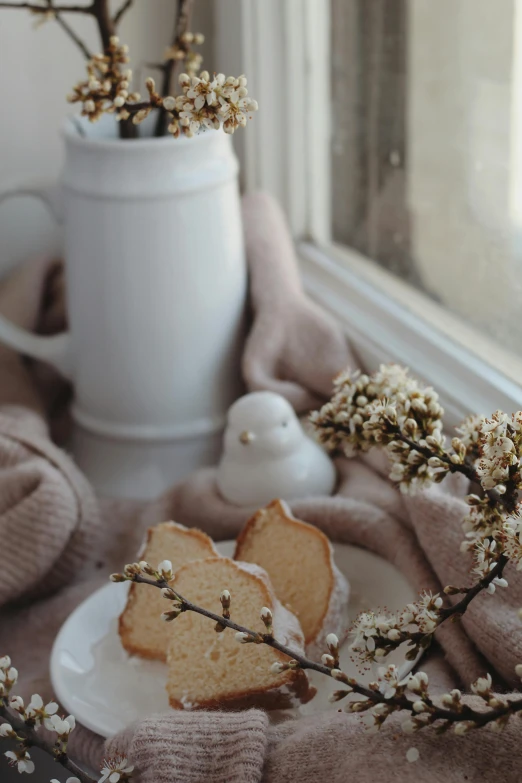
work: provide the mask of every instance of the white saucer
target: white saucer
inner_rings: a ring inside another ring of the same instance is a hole
[[[56,697],[67,711],[86,727],[105,737],[111,737],[140,717],[170,709],[165,689],[166,669],[165,664],[129,657],[121,646],[117,630],[117,620],[124,607],[129,584],[108,584],[89,596],[67,619],[56,638],[51,657],[51,678]],[[400,572],[388,562],[368,551],[347,545],[338,544],[333,546],[336,564],[349,580],[351,589],[347,620],[351,622],[360,611],[380,607],[394,612],[416,599],[416,595]],[[302,715],[339,708],[327,702],[329,694],[336,689],[330,679],[312,671],[309,677],[318,690],[316,697],[309,703],[292,712]],[[374,672],[360,672],[351,660],[348,641],[341,650],[341,668],[348,674],[366,683],[375,678]],[[401,668],[401,676],[405,676],[416,664],[405,659],[405,645],[388,656],[386,662],[395,664]],[[221,554],[231,556],[235,542],[227,541],[216,545]]]

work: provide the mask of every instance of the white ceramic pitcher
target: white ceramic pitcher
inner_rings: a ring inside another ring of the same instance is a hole
[[[237,177],[238,165],[229,137],[221,131],[210,131],[190,139],[153,138],[118,140],[112,118],[106,117],[97,125],[68,120],[64,133],[66,157],[59,185],[43,187],[28,183],[0,194],[0,201],[10,195],[31,194],[42,198],[63,226],[70,333],[46,338],[29,334],[0,318],[0,340],[26,355],[48,361],[73,381],[75,389],[74,418],[87,432],[108,439],[154,442],[174,441],[214,434],[223,427],[225,412],[241,390],[239,366],[246,287],[246,272]],[[131,494],[151,494],[137,488]],[[184,473],[197,465],[187,463]]]

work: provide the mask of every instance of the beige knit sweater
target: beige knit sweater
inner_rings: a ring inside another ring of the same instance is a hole
[[[22,696],[38,691],[44,698],[52,696],[48,673],[49,652],[55,635],[72,609],[135,554],[146,525],[170,518],[201,528],[217,539],[234,536],[251,511],[228,506],[216,493],[213,470],[201,471],[153,503],[99,501],[70,458],[50,441],[46,413],[63,397],[40,367],[30,369],[19,359],[0,347],[0,654],[10,654],[20,670]],[[122,752],[134,761],[144,783],[346,783],[350,781],[484,781],[520,781],[521,759],[518,722],[513,721],[501,736],[484,730],[463,738],[426,731],[412,740],[399,732],[394,720],[377,737],[366,733],[357,716],[333,713],[271,726],[264,712],[252,710],[242,713],[177,713],[149,716],[110,742],[105,752],[102,739],[80,727],[72,735],[71,752],[95,769],[105,753]],[[332,322],[304,297],[299,283],[291,244],[279,211],[266,196],[252,196],[244,203],[254,322],[245,352],[244,373],[249,387],[281,390],[301,410],[327,396],[333,374],[352,360],[341,334]],[[292,505],[295,514],[321,527],[335,540],[358,544],[377,552],[398,566],[416,588],[440,589],[441,584],[466,582],[467,558],[456,554],[461,536],[464,484],[444,485],[405,502],[382,475],[378,464],[341,460],[339,493],[333,498],[311,498]],[[497,674],[499,687],[514,687],[513,666],[522,659],[522,628],[515,611],[522,603],[522,582],[518,574],[507,572],[511,589],[475,600],[461,625],[443,627],[438,636],[443,652],[425,667],[440,688],[468,682],[489,668]],[[45,327],[40,308],[49,266],[40,260],[11,278],[0,291],[0,310],[28,328]],[[408,764],[404,754],[413,743],[422,754],[417,764]],[[52,307],[55,324],[59,310]]]

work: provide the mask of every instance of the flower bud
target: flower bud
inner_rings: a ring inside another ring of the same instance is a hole
[[[9,737],[14,736],[14,732],[12,726],[8,723],[7,722],[0,725],[0,737],[4,738],[8,738]]]
[[[273,616],[271,610],[267,607],[263,607],[261,611],[260,616],[266,628],[270,631],[272,627]]]
[[[162,613],[161,618],[164,622],[170,622],[176,619],[180,614],[182,610],[179,604],[177,607],[169,611]]]
[[[235,635],[236,642],[237,641],[242,644],[250,643],[254,641],[253,637],[249,634],[245,632],[237,632]]]
[[[286,663],[280,662],[275,662],[271,665],[270,670],[273,674],[277,674],[281,673],[291,667]]]
[[[161,577],[167,581],[171,580],[173,576],[173,569],[172,564],[170,560],[163,560],[158,566],[157,571],[160,573]]]
[[[174,97],[172,96],[166,96],[163,100],[163,107],[168,111],[172,111],[175,109],[176,105],[176,101]]]

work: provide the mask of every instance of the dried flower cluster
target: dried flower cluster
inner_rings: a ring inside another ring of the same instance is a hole
[[[224,74],[216,74],[211,78],[207,71],[203,71],[199,76],[190,76],[185,73],[180,75],[179,80],[182,91],[182,95],[175,97],[169,96],[163,99],[163,107],[169,112],[171,119],[169,130],[176,138],[180,133],[180,129],[186,136],[192,136],[202,128],[215,130],[223,126],[224,131],[231,134],[238,128],[246,126],[249,114],[258,110],[258,103],[248,96],[247,80],[244,76],[227,78]]]
[[[459,428],[448,450],[442,428],[442,410],[436,394],[430,387],[424,388],[400,366],[383,366],[372,376],[356,373],[345,373],[336,380],[334,397],[311,417],[320,440],[332,452],[341,452],[350,457],[376,446],[382,447],[391,460],[390,479],[398,483],[402,492],[411,493],[441,481],[449,472],[461,472],[482,489],[481,493],[467,495],[469,512],[463,523],[465,534],[463,549],[475,550],[475,575],[485,576],[497,564],[504,553],[522,568],[522,548],[520,536],[518,493],[522,485],[522,412],[517,412],[510,417],[498,410],[490,419],[476,416],[468,418]],[[491,593],[496,586],[505,586],[500,577],[490,588]],[[488,547],[492,540],[496,546]]]
[[[406,654],[407,660],[415,660],[422,648],[429,646],[432,636],[442,619],[441,610],[444,602],[440,595],[426,592],[421,594],[419,601],[407,605],[400,613],[394,614],[363,612],[356,619],[352,628],[354,638],[350,647],[357,655],[358,660],[363,663],[380,661],[404,642],[408,642],[410,647]]]
[[[132,72],[129,67],[128,46],[120,44],[118,36],[112,36],[108,48],[104,54],[96,54],[86,63],[87,79],[75,85],[71,94],[66,97],[69,102],[82,104],[81,114],[88,117],[93,122],[97,120],[105,113],[116,112],[117,120],[126,119],[131,115],[125,108],[126,102],[137,103],[140,99],[139,93],[129,91],[132,78]]]
[[[440,459],[444,449],[444,439],[442,435],[442,420],[443,410],[438,401],[438,394],[430,387],[423,387],[402,368],[396,365],[383,366],[373,375],[345,372],[335,380],[333,397],[322,409],[311,416],[311,420],[317,430],[320,440],[330,451],[341,453],[351,458],[361,451],[365,452],[376,446],[385,448],[392,462],[391,479],[398,482],[402,492],[413,492],[443,478],[450,467]],[[418,444],[419,448],[414,448],[412,444]]]
[[[218,130],[221,126],[226,133],[233,134],[237,128],[246,126],[249,115],[258,109],[258,103],[248,96],[247,80],[243,75],[238,78],[217,74],[211,78],[207,70],[198,75],[183,72],[179,78],[182,93],[177,96],[162,96],[157,92],[155,82],[151,77],[146,80],[149,101],[141,102],[139,93],[131,91],[132,71],[126,67],[129,61],[127,46],[121,45],[117,36],[112,36],[106,54],[95,54],[87,64],[88,79],[77,84],[68,98],[69,102],[82,104],[82,115],[88,117],[90,121],[96,121],[105,113],[114,113],[119,121],[131,118],[134,124],[140,124],[155,109],[163,108],[169,115],[168,131],[176,138],[181,134],[191,137],[202,129]]]

